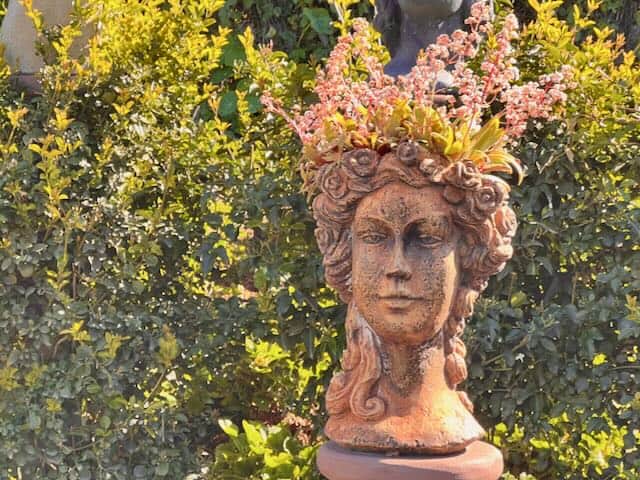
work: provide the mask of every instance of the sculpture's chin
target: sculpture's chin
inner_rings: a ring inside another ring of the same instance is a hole
[[[436,338],[441,331],[448,316],[448,311],[430,311],[422,301],[416,301],[405,308],[398,308],[404,305],[400,303],[385,303],[370,311],[366,309],[360,310],[362,314],[379,339],[384,343],[417,347],[424,346]]]
[[[423,329],[418,329],[412,326],[407,325],[398,327],[392,330],[386,328],[380,329],[372,328],[383,343],[388,344],[404,345],[405,347],[418,348],[422,346],[433,344],[437,339],[440,340],[440,336],[441,328],[431,327]]]

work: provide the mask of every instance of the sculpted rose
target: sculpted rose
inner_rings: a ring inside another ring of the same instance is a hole
[[[418,146],[415,142],[411,141],[406,141],[408,142],[403,142],[398,145],[396,153],[399,160],[407,166],[411,166],[415,165],[418,159],[419,151]]]
[[[517,230],[517,219],[515,214],[511,208],[502,206],[498,209],[495,214],[494,219],[495,225],[498,231],[503,237],[512,238],[514,237]]]
[[[370,177],[375,173],[379,163],[379,156],[377,152],[367,149],[359,149],[346,154],[343,161],[348,170],[360,177]]]
[[[480,172],[474,163],[470,161],[466,161],[464,162],[456,162],[443,172],[443,178],[447,183],[466,190],[474,190],[480,188],[482,184],[482,180]]]
[[[335,200],[339,200],[345,197],[348,192],[347,178],[343,169],[337,164],[333,164],[326,169],[321,181],[321,190]]]
[[[491,180],[484,179],[479,189],[472,192],[466,197],[468,215],[473,219],[479,222],[485,220],[494,213],[503,202],[505,198],[505,194],[504,187],[498,183]]]

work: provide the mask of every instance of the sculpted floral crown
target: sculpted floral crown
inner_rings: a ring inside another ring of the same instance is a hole
[[[453,205],[465,204],[461,215],[466,223],[478,223],[484,221],[506,203],[509,197],[510,187],[505,181],[495,176],[482,173],[474,162],[468,160],[451,163],[443,156],[429,151],[414,141],[404,141],[391,151],[383,155],[369,149],[362,148],[345,153],[340,161],[325,165],[319,169],[318,180],[314,182],[319,191],[329,196],[334,203],[348,208],[359,200],[363,192],[374,189],[394,177],[416,187],[432,184],[444,186],[443,195]],[[509,229],[504,226],[502,234],[507,236]]]

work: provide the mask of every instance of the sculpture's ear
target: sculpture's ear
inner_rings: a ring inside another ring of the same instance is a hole
[[[401,11],[399,6],[397,0],[375,0],[376,14],[373,23],[374,27],[381,33],[383,42],[393,57],[399,46],[401,22]]]

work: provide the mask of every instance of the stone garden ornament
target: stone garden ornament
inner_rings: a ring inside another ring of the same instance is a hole
[[[374,27],[381,32],[383,41],[392,57],[391,61],[385,66],[385,73],[392,76],[403,75],[407,74],[415,64],[420,51],[429,45],[436,43],[439,35],[444,34],[449,34],[458,29],[463,29],[465,19],[469,17],[471,8],[475,0],[376,0],[376,15],[374,19]],[[451,77],[445,72],[441,72],[440,82],[445,86],[451,86]]]
[[[509,188],[503,180],[482,173],[470,162],[446,163],[413,141],[405,141],[384,155],[369,149],[360,149],[345,153],[341,162],[324,165],[318,175],[321,193],[313,201],[313,211],[318,227],[316,235],[324,260],[326,280],[349,306],[346,320],[347,348],[342,361],[343,370],[334,377],[327,392],[326,403],[330,418],[325,428],[327,436],[342,446],[367,451],[411,453],[449,453],[459,451],[485,434],[472,415],[473,408],[468,396],[457,387],[466,378],[465,347],[461,337],[466,319],[471,315],[475,301],[491,276],[501,270],[512,255],[511,240],[516,230],[516,217],[507,203]]]
[[[389,76],[380,59],[385,57],[372,28],[364,19],[354,20],[353,32],[340,38],[315,86],[318,102],[303,111],[266,92],[262,100],[268,110],[281,115],[300,137],[304,149],[301,170],[317,224],[316,237],[324,262],[326,281],[349,307],[345,321],[347,345],[340,370],[336,372],[327,391],[326,406],[329,416],[324,433],[339,446],[350,450],[388,454],[457,454],[472,446],[485,432],[472,415],[473,404],[460,386],[467,376],[462,331],[491,275],[498,273],[513,254],[511,243],[517,227],[516,215],[509,205],[509,176],[521,179],[523,172],[519,162],[508,151],[510,144],[525,131],[529,118],[552,118],[566,98],[569,70],[539,77],[538,81],[519,84],[511,43],[517,36],[517,21],[512,14],[501,20],[499,29],[492,25],[490,7],[480,2],[468,7],[467,30],[458,29],[431,39],[435,43],[419,53],[405,75]],[[435,18],[461,5],[450,3],[399,1],[395,7],[407,18],[410,7]],[[439,72],[448,71],[459,98],[443,104],[437,100]],[[335,475],[323,471],[330,479],[363,478],[338,471]],[[332,459],[347,458],[346,466],[356,457],[334,451]],[[498,478],[502,460],[498,470],[477,478]],[[463,476],[433,478],[469,478]],[[410,60],[401,55],[394,59]]]
[[[11,69],[13,78],[17,84],[32,92],[39,92],[41,88],[39,74],[45,63],[38,49],[39,34],[36,30],[33,19],[29,17],[31,9],[39,15],[44,26],[48,28],[58,25],[65,25],[70,22],[74,8],[74,0],[33,0],[28,10],[21,0],[9,0],[6,13],[0,29],[0,42],[3,46],[4,60]],[[69,53],[74,57],[78,57],[87,43],[93,28],[85,27],[84,34],[75,40]]]

